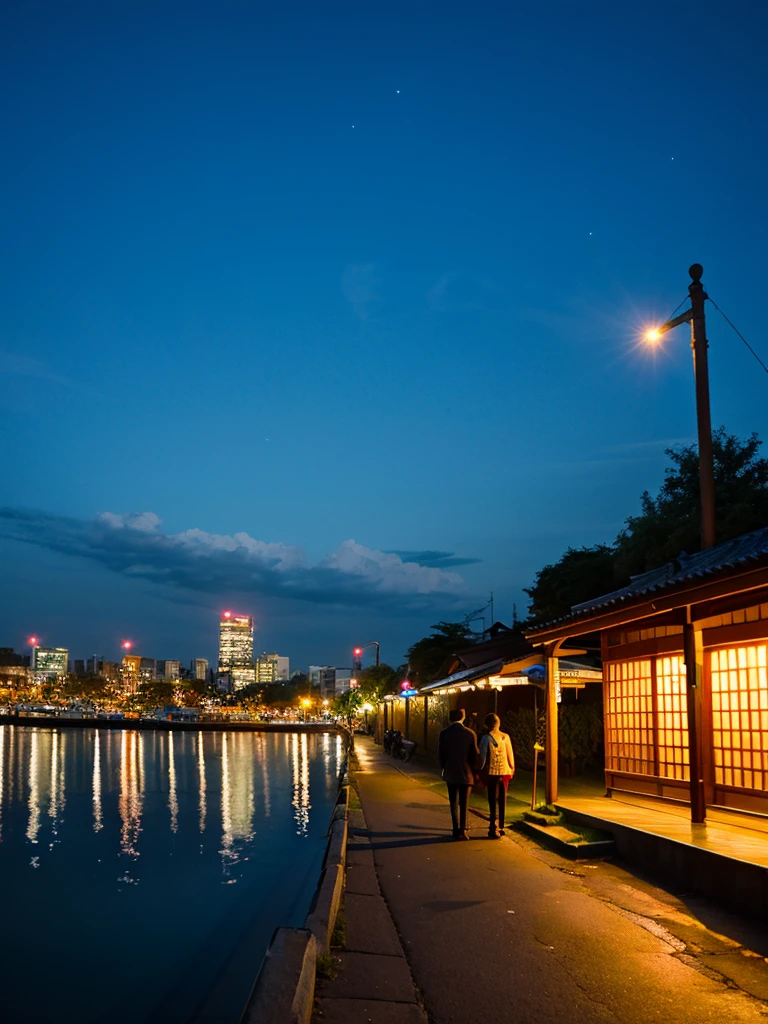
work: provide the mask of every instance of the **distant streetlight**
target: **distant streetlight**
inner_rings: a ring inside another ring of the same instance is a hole
[[[380,661],[380,645],[378,641],[371,641],[354,648],[353,654],[357,658],[362,658],[362,652],[367,647],[374,646],[376,647],[375,662],[376,667],[379,667]]]
[[[658,327],[648,329],[645,333],[645,340],[651,344],[657,344],[666,332],[686,322],[691,323],[691,347],[693,351],[700,473],[701,533],[703,549],[714,546],[716,538],[714,472],[708,376],[708,362],[704,304],[707,297],[701,282],[703,267],[699,264],[693,264],[689,269],[691,280],[689,287],[691,307],[683,313]]]
[[[307,710],[311,705],[311,701],[307,697],[301,700],[301,704],[304,709],[304,721],[306,724],[307,718]]]

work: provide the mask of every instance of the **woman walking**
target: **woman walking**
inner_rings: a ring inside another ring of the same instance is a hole
[[[515,768],[513,751],[509,735],[500,730],[500,718],[491,712],[484,721],[487,731],[481,738],[479,745],[481,765],[481,777],[487,781],[487,792],[490,817],[488,837],[496,839],[504,834],[505,827],[507,786],[514,774]]]

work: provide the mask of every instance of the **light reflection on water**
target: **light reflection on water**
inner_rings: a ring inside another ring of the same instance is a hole
[[[0,725],[0,875],[5,879],[4,915],[15,927],[0,931],[2,974],[15,980],[4,1022],[74,1016],[83,1024],[100,1021],[237,1021],[260,958],[276,925],[302,925],[318,876],[335,797],[342,752],[341,738],[330,734],[225,732],[165,732],[84,728],[47,729]],[[126,986],[125,963],[142,983]],[[46,963],[44,985],[34,964]]]

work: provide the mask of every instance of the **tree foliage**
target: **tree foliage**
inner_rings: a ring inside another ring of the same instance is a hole
[[[445,664],[457,649],[471,642],[472,632],[466,619],[460,622],[441,621],[431,626],[432,633],[413,644],[407,653],[411,681],[418,686],[422,686],[439,678]]]
[[[537,572],[534,584],[525,590],[530,598],[530,613],[533,621],[544,622],[559,618],[569,613],[572,606],[609,592],[616,587],[615,556],[613,549],[607,545],[597,545],[593,547],[569,548],[557,562],[547,565]]]
[[[693,445],[670,448],[665,451],[673,464],[666,469],[664,483],[655,497],[646,492],[641,496],[641,515],[629,516],[615,543],[617,575],[625,579],[663,564],[684,552],[690,554],[700,550],[701,527],[698,447]],[[718,543],[768,525],[768,459],[759,456],[761,442],[756,433],[743,440],[729,434],[721,427],[712,435],[716,504],[716,534]]]
[[[646,490],[641,497],[641,512],[628,518],[612,546],[601,544],[590,548],[568,549],[560,559],[538,571],[533,586],[525,589],[530,598],[531,621],[544,622],[567,615],[574,605],[609,592],[628,583],[631,577],[662,565],[684,553],[693,554],[701,549],[701,532],[698,447],[693,444],[666,449],[671,464],[666,469],[664,481],[655,497]],[[768,525],[768,460],[759,456],[761,441],[754,433],[744,440],[729,434],[721,427],[712,434],[716,501],[716,530],[718,543]]]

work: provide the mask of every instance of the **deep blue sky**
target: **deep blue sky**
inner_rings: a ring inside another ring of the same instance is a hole
[[[391,663],[436,620],[478,607],[494,589],[497,616],[508,621],[537,569],[572,545],[611,541],[643,491],[662,481],[666,445],[695,438],[693,383],[686,328],[671,334],[656,357],[636,343],[641,324],[666,317],[686,295],[688,264],[703,262],[705,287],[764,356],[768,354],[759,316],[764,294],[768,90],[764,56],[768,11],[758,3],[408,3],[6,3],[0,16],[0,132],[3,142],[0,365],[3,435],[0,644],[20,646],[30,631],[80,657],[96,651],[115,658],[124,635],[154,657],[215,656],[217,611],[228,605],[257,615],[259,648],[278,649],[299,666],[314,662],[348,663],[351,644],[376,637]],[[712,421],[736,433],[768,435],[768,380],[729,328],[710,310]],[[196,534],[166,539],[190,530],[299,548],[290,552]],[[401,561],[432,564],[431,574]]]

